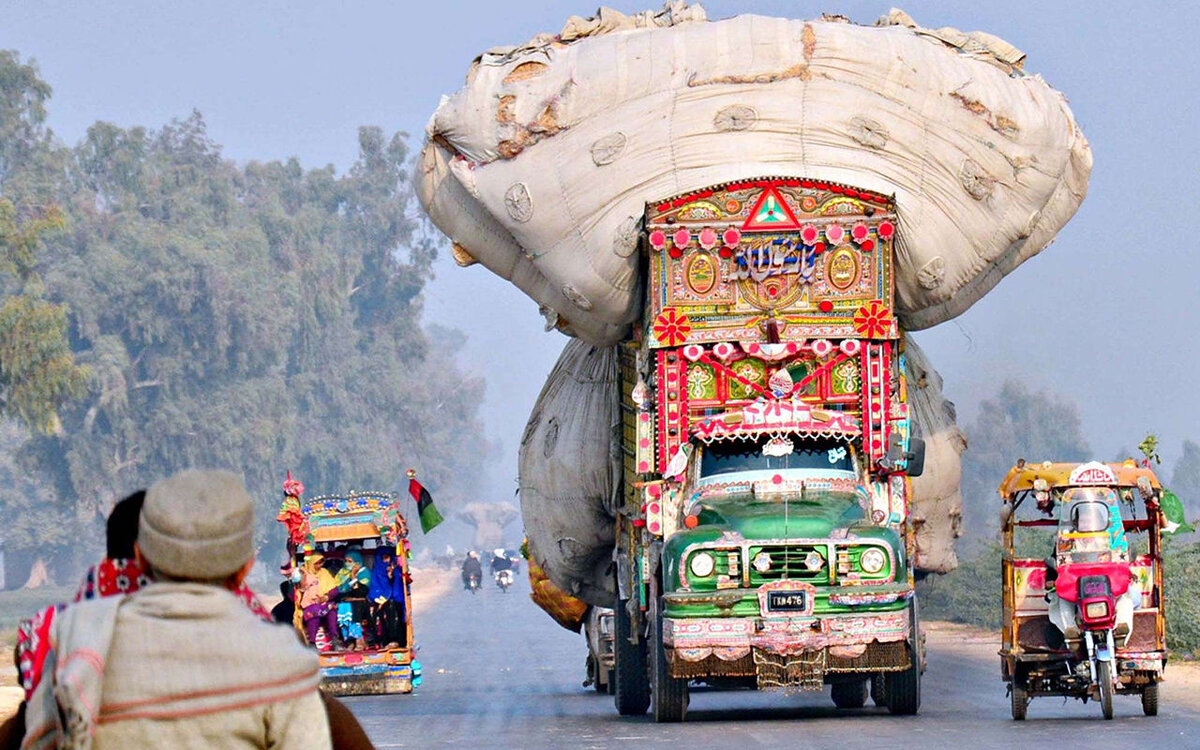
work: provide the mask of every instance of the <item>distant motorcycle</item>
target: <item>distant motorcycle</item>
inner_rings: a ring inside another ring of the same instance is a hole
[[[514,583],[514,577],[512,571],[508,569],[501,570],[497,570],[494,574],[495,581],[498,587],[504,592]]]
[[[475,574],[470,574],[465,582],[464,587],[471,592],[469,593],[475,594],[480,589],[481,585],[479,576]]]

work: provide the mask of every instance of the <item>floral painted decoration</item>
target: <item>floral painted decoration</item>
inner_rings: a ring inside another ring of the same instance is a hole
[[[858,309],[853,319],[853,323],[856,331],[865,338],[885,338],[889,334],[891,326],[891,311],[879,300],[873,300]]]
[[[670,347],[679,346],[686,342],[687,338],[691,331],[691,325],[687,316],[672,307],[666,307],[657,317],[652,328],[655,338],[664,345]]]

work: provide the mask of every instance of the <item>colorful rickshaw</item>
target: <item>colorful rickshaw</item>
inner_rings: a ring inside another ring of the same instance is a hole
[[[1164,491],[1153,471],[1131,461],[1120,463],[1021,463],[1011,469],[998,490],[1002,498],[1003,598],[1002,676],[1010,687],[1012,719],[1023,720],[1031,697],[1060,696],[1099,701],[1106,719],[1112,718],[1112,694],[1140,695],[1145,715],[1157,715],[1159,687],[1167,661],[1163,599],[1162,537],[1164,518],[1161,502]]]
[[[420,682],[420,663],[414,660],[408,530],[394,494],[382,492],[354,492],[344,495],[325,495],[302,501],[303,486],[289,475],[278,520],[287,526],[294,600],[296,604],[294,624],[303,637],[320,652],[321,690],[336,695],[410,693]]]

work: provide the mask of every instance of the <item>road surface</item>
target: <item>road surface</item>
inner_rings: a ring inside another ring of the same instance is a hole
[[[585,650],[583,637],[560,628],[530,602],[524,576],[507,595],[490,585],[474,596],[454,588],[415,623],[425,681],[413,695],[359,697],[346,700],[379,748],[605,748],[618,746],[704,748],[926,748],[1044,750],[1157,747],[1173,748],[1200,747],[1200,712],[1172,698],[1169,669],[1158,718],[1144,718],[1138,698],[1117,696],[1114,721],[1103,722],[1098,704],[1045,698],[1032,701],[1026,723],[1012,722],[994,645],[954,627],[931,627],[921,713],[916,717],[892,717],[883,708],[837,711],[826,691],[791,694],[694,690],[685,724],[657,725],[648,717],[619,717],[610,698],[583,687]]]

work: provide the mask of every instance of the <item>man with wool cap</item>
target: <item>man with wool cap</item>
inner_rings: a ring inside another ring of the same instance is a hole
[[[129,596],[95,600],[68,607],[55,622],[55,680],[45,679],[30,701],[24,747],[119,748],[270,748],[320,750],[330,747],[329,727],[318,691],[318,656],[301,644],[291,627],[264,622],[230,591],[242,584],[253,563],[253,505],[240,479],[228,471],[187,470],[151,486],[140,516],[137,551],[157,582]]]

